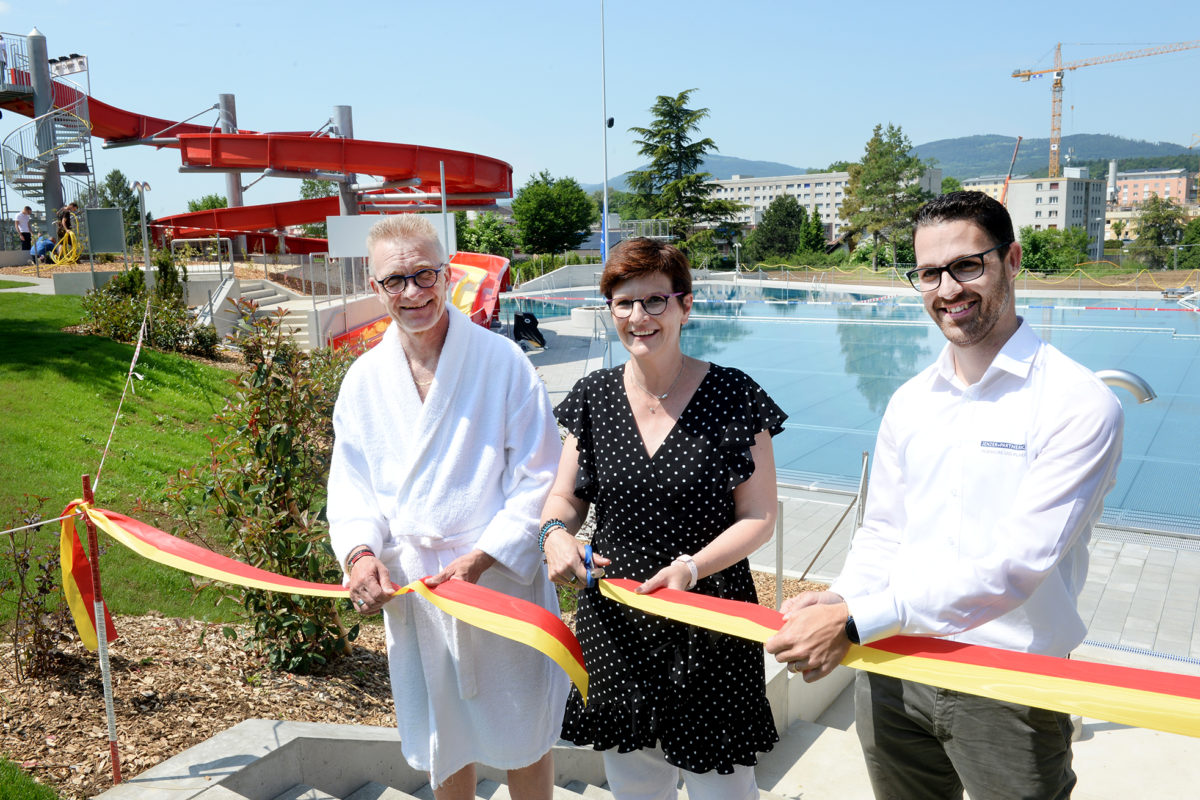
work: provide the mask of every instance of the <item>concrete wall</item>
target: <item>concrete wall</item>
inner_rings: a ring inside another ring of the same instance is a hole
[[[121,273],[121,271],[103,271],[97,270],[94,274],[90,272],[70,273],[53,273],[54,291],[55,295],[73,295],[82,296],[88,291],[102,286],[113,277]]]

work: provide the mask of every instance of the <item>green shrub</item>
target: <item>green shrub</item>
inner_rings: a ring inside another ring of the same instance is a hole
[[[192,330],[192,338],[189,352],[198,355],[211,358],[216,355],[218,345],[220,344],[221,338],[215,327],[210,324],[205,325],[196,325]]]
[[[241,348],[248,369],[233,380],[233,394],[214,420],[225,430],[222,440],[214,442],[209,463],[178,475],[169,491],[181,528],[197,535],[202,515],[217,518],[237,558],[269,571],[316,583],[339,583],[342,575],[329,543],[325,509],[326,484],[332,449],[332,408],[352,355],[327,349],[306,353],[296,348],[282,330],[282,313],[258,318],[252,301],[235,300],[242,319],[234,338]],[[346,629],[340,614],[350,608],[346,601],[241,588],[236,595],[253,630],[251,645],[265,654],[271,668],[303,673],[316,670],[349,650],[349,643],[357,637],[358,625]]]
[[[10,562],[10,569],[0,574],[0,601],[9,606],[11,621],[6,632],[11,647],[13,675],[18,683],[27,678],[43,678],[53,673],[52,657],[70,625],[61,589],[60,562],[57,550],[48,550],[40,545],[46,534],[40,527],[7,533],[2,539],[5,559]],[[43,519],[42,507],[48,498],[25,495],[23,507],[7,520],[6,530],[36,523]],[[56,527],[54,523],[47,523],[47,527]]]
[[[184,287],[180,282],[180,270],[176,269],[168,251],[160,250],[153,256],[158,267],[146,338],[147,345],[158,350],[195,353],[211,357],[215,353],[219,338],[211,325],[198,325],[184,303]],[[143,271],[137,267],[113,276],[102,288],[86,293],[81,304],[84,324],[95,334],[123,342],[133,342],[137,338],[145,312],[146,294]],[[186,269],[182,277],[186,281]]]

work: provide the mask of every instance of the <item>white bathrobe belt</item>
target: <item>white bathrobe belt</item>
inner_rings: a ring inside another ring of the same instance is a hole
[[[431,607],[420,611],[414,609],[413,620],[418,638],[423,649],[430,651],[437,647],[437,640],[444,641],[454,660],[460,697],[467,700],[477,694],[475,639],[471,627]],[[392,541],[384,544],[380,557],[386,564],[399,564],[402,574],[411,579],[423,577],[419,549],[440,551],[464,547],[476,541],[486,524],[448,537],[436,537],[413,535],[397,535],[396,526],[391,527]],[[404,597],[388,605],[388,613],[401,625],[409,623],[407,601],[416,602]]]

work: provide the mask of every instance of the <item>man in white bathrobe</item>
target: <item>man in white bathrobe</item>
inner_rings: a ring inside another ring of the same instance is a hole
[[[367,236],[373,289],[393,320],[380,343],[356,361],[345,377],[334,412],[335,444],[329,482],[329,520],[333,547],[347,574],[351,598],[364,615],[384,610],[392,687],[403,753],[412,767],[429,771],[437,800],[475,797],[475,762],[506,770],[513,798],[551,798],[553,777],[550,747],[557,740],[568,687],[566,677],[551,660],[529,647],[459,623],[413,594],[391,598],[392,587],[429,576],[429,586],[454,579],[471,581],[559,612],[555,593],[545,574],[537,544],[539,513],[555,473],[561,446],[546,389],[516,344],[478,326],[447,302],[449,271],[444,250],[426,217],[408,214],[384,217]]]

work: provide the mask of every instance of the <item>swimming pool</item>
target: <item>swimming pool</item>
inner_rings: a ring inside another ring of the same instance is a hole
[[[934,360],[945,340],[926,315],[915,292],[885,298],[868,293],[722,283],[697,284],[693,318],[683,331],[682,346],[689,355],[742,369],[759,381],[789,415],[786,432],[774,440],[781,481],[839,488],[856,488],[863,450],[871,451],[887,400],[902,383]],[[1018,295],[1019,312],[1042,337],[1090,369],[1126,369],[1144,378],[1159,396],[1153,403],[1139,405],[1130,393],[1116,389],[1126,415],[1124,453],[1116,485],[1106,500],[1105,521],[1118,525],[1200,535],[1200,314],[1154,298],[1025,297]],[[519,302],[519,307],[543,317],[565,314],[570,307],[598,303],[599,296],[579,289]],[[611,349],[612,364],[623,363],[628,354],[616,343]]]

